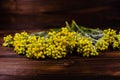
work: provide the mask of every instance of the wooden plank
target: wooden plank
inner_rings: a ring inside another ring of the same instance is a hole
[[[118,0],[108,0],[102,1],[104,0],[97,0],[99,1],[91,0],[89,3],[89,0],[76,0],[72,1],[74,0],[69,0],[69,2],[66,0],[58,0],[60,1],[52,0],[51,1],[45,0],[19,0],[21,1],[17,0],[7,0],[3,2],[3,6],[6,10],[7,8],[16,13],[17,12],[19,14],[38,13],[36,14],[40,13],[39,14],[43,12],[48,12],[57,11],[61,12],[59,11],[64,12],[74,10],[79,10],[83,9],[92,8],[100,6],[113,6],[117,4]]]
[[[79,24],[88,27],[100,27],[101,29],[110,27],[115,29],[120,30],[119,25],[120,17],[119,13],[120,13],[118,6],[119,6],[119,1],[117,0],[73,0],[41,0],[2,0],[2,5],[0,5],[0,80],[31,80],[62,80],[60,79],[69,80],[83,79],[98,80],[98,79],[105,80],[119,80],[120,78],[120,52],[118,51],[113,51],[100,53],[100,55],[96,57],[86,58],[85,58],[78,56],[67,56],[66,58],[62,59],[55,60],[51,59],[39,60],[28,59],[24,56],[19,55],[14,52],[12,48],[7,48],[2,46],[3,41],[3,37],[9,34],[13,35],[17,32],[26,31],[30,33],[37,31],[41,31],[43,29],[53,28],[65,26],[64,21],[70,21],[73,19]]]
[[[16,29],[18,30],[23,29],[27,30],[28,29],[45,29],[53,27],[60,27],[65,25],[64,22],[67,21],[75,20],[81,25],[91,27],[101,27],[99,28],[106,27],[107,29],[107,26],[110,27],[117,29],[116,27],[119,27],[120,23],[119,22],[119,16],[120,18],[119,12],[120,14],[119,10],[118,5],[119,7],[119,1],[117,0],[104,0],[106,1],[100,0],[97,1],[93,0],[89,1],[90,3],[89,2],[88,4],[88,0],[78,0],[72,1],[74,0],[69,0],[69,2],[66,0],[61,0],[57,1],[53,0],[50,1],[46,0],[19,0],[4,0],[6,1],[2,1],[2,7],[0,11],[0,26],[1,24],[0,29],[8,29],[6,28],[12,29]],[[14,7],[14,8],[12,7],[13,5]],[[7,25],[8,27],[5,26]]]
[[[77,79],[98,79],[107,80],[105,79],[114,80],[119,80],[120,78],[120,52],[109,52],[101,53],[101,55],[97,57],[88,58],[84,58],[79,56],[70,56],[63,59],[53,60],[55,59],[48,59],[38,60],[28,59],[24,56],[17,55],[13,50],[14,49],[10,48],[3,47],[0,45],[0,79],[3,80],[17,80],[15,79],[22,80],[20,79],[25,80],[27,79],[32,80],[37,79],[52,80],[57,79],[59,80],[64,79],[64,80],[68,79],[72,80]],[[0,44],[3,44],[2,43],[2,36],[0,39]]]

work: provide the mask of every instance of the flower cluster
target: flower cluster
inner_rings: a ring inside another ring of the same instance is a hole
[[[107,50],[113,48],[111,49],[115,49],[120,50],[120,31],[118,35],[116,31],[116,30],[110,28],[108,29],[103,30],[96,28],[98,29],[94,29],[81,26],[77,25],[77,24],[73,19],[72,24],[69,24],[66,20],[66,26],[61,28],[51,29],[47,31],[44,31],[36,33],[29,34],[26,32],[16,33],[13,38],[11,35],[4,37],[4,41],[3,46],[10,47],[12,46],[17,54],[21,54],[26,55],[27,58],[39,59],[50,58],[57,59],[66,57],[68,54],[72,54],[76,53],[82,55],[83,57],[96,56],[100,54],[98,52]]]
[[[103,40],[104,40],[110,44],[112,44],[114,42],[116,35],[116,31],[113,29],[109,29],[111,28],[104,30],[103,33],[104,37],[103,35]]]
[[[75,32],[71,32],[66,28],[62,28],[61,31],[57,32],[54,31],[48,32],[48,36],[50,36],[46,38],[44,37],[38,37],[38,38],[34,43],[28,44],[27,48],[26,55],[28,58],[34,58],[38,59],[47,57],[55,59],[62,58],[66,56],[69,51],[70,50],[71,51],[74,46],[75,48],[75,42],[74,44],[75,40]],[[67,49],[69,48],[69,50]]]
[[[119,49],[120,51],[120,31],[119,33],[116,37],[115,41],[113,43],[113,48],[115,49]]]
[[[19,33],[16,33],[13,39],[13,43],[14,51],[18,53],[19,54],[25,54],[27,44],[27,40],[29,36],[27,32],[23,32]]]
[[[78,37],[77,42],[76,46],[77,44],[77,52],[83,55],[84,56],[88,57],[91,56],[97,56],[98,55],[98,51],[97,53],[96,49],[92,43],[92,42],[91,38],[87,38],[79,35],[80,36],[76,36]]]
[[[103,33],[103,37],[98,40],[95,45],[97,49],[97,50],[102,51],[106,50],[110,47],[109,46],[113,45],[113,44],[115,40],[116,35],[116,31],[112,29],[109,28],[109,29],[104,30]]]
[[[13,48],[14,46],[14,51],[19,54],[23,54],[26,55],[27,58],[42,59],[46,58],[50,58],[57,59],[67,57],[65,56],[69,53],[74,54],[74,51],[81,54],[86,57],[98,55],[98,53],[92,43],[92,39],[85,37],[84,37],[79,33],[72,31],[68,30],[68,28],[64,27],[59,31],[50,31],[47,33],[47,37],[45,36],[28,35],[28,33],[26,32],[16,33],[14,37],[12,39],[12,36],[8,35],[10,36],[5,37],[5,43],[2,44],[5,44],[7,42],[10,46],[11,43],[8,43],[8,42],[12,42],[12,44]]]
[[[7,47],[8,46],[9,47],[13,45],[13,37],[11,35],[7,35],[9,36],[4,37],[4,41],[3,46]]]

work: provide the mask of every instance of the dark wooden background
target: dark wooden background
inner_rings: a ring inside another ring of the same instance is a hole
[[[39,29],[54,27],[59,27],[64,26],[64,22],[67,21],[71,21],[73,18],[78,23],[81,25],[89,27],[111,27],[119,27],[120,23],[119,24],[120,18],[120,11],[119,9],[120,5],[120,1],[118,0],[1,0],[0,11],[0,21],[2,26],[0,26],[0,29]],[[8,25],[7,27],[3,27],[4,25]]]
[[[88,27],[92,27],[94,28],[98,27],[102,29],[104,29],[110,27],[115,29],[120,30],[120,0],[0,0],[0,80],[45,80],[43,79],[50,80],[63,80],[61,79],[68,80],[99,80],[120,80],[120,52],[115,51],[105,52],[101,53],[98,57],[90,58],[84,58],[77,56],[70,56],[64,59],[56,60],[49,59],[43,60],[32,60],[28,59],[23,56],[20,56],[15,53],[12,48],[8,48],[2,47],[3,40],[3,36],[5,36],[9,34],[13,34],[16,32],[24,31],[31,32],[40,31],[44,29],[54,28],[59,27],[65,26],[65,21],[69,21],[69,22],[74,19],[78,24]]]

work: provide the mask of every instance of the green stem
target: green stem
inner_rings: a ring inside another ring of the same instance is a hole
[[[84,36],[89,37],[91,37],[81,29],[80,28],[74,20],[72,22],[78,30],[78,31],[84,35]]]
[[[66,21],[65,23],[67,28],[71,31],[71,29],[69,23]]]

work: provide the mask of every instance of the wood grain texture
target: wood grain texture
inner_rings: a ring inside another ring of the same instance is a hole
[[[67,56],[67,57],[63,59],[53,60],[55,59],[50,59],[38,60],[28,59],[24,56],[16,54],[13,50],[12,48],[3,47],[2,45],[3,41],[3,35],[8,34],[8,32],[7,31],[3,31],[4,34],[1,34],[0,39],[0,80],[37,80],[58,80],[77,80],[84,79],[101,80],[119,80],[120,78],[120,52],[118,51],[116,51],[100,53],[100,55],[96,57],[89,58],[85,58],[78,56]],[[13,34],[17,31],[12,31],[9,33]],[[2,33],[2,31],[0,32]]]
[[[119,24],[120,18],[120,12],[119,7],[120,3],[119,0],[80,0],[49,0],[51,1],[47,0],[3,0],[1,1],[0,14],[0,25],[1,23],[0,29],[7,29],[7,28],[21,30],[19,29],[39,29],[55,27],[59,27],[64,26],[64,22],[67,21],[75,20],[81,25],[89,27],[98,27],[102,28],[103,27],[107,28],[108,26],[113,28],[115,27],[119,27],[120,23]],[[6,28],[5,26],[8,25],[8,27]]]
[[[120,27],[120,11],[119,9],[120,5],[120,1],[118,0],[0,0],[0,80],[89,80],[120,80],[120,52],[118,51],[113,51],[101,53],[99,56],[91,58],[83,58],[79,56],[69,56],[64,59],[52,60],[54,59],[36,60],[28,59],[24,56],[18,55],[14,52],[12,48],[7,48],[2,46],[3,41],[3,37],[9,34],[15,35],[14,34],[14,33],[24,31],[30,32],[29,33],[48,29],[49,28],[53,28],[65,26],[65,21],[69,21],[69,22],[73,19],[79,24],[87,27],[91,27],[95,28],[98,27],[102,29],[104,29],[110,27],[115,29],[120,30],[119,25]]]

